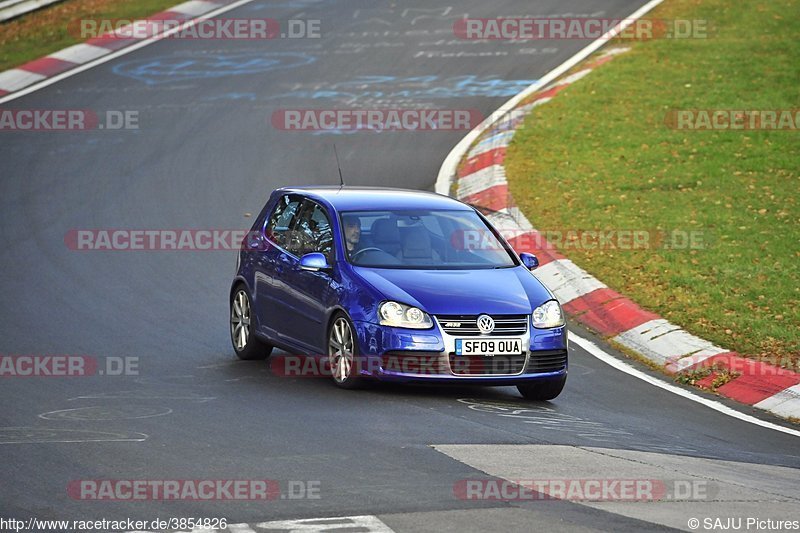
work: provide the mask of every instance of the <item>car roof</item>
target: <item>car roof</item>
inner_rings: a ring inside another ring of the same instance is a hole
[[[326,186],[316,186],[312,187],[287,187],[275,191],[284,194],[301,194],[328,204],[338,212],[369,210],[411,210],[415,209],[448,210],[471,210],[469,206],[449,197],[435,193],[422,191],[380,187]]]

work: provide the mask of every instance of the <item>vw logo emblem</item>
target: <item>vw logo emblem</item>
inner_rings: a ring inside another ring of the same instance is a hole
[[[493,331],[495,327],[495,323],[492,317],[484,314],[479,316],[477,320],[477,326],[481,333],[485,334],[489,334]]]

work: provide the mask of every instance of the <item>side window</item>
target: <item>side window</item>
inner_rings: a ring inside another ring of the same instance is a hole
[[[279,201],[269,218],[265,230],[265,235],[271,240],[283,248],[289,249],[290,241],[290,231],[299,209],[301,202],[299,198],[295,198],[288,196],[283,196]]]
[[[329,264],[333,263],[333,238],[330,221],[322,207],[316,204],[312,215],[312,219],[316,226],[316,230],[314,239],[315,251],[324,254]]]
[[[330,264],[333,260],[333,240],[330,222],[323,208],[314,202],[307,202],[304,207],[303,212],[295,227],[294,235],[296,239],[292,252],[299,256],[313,252],[323,253]]]

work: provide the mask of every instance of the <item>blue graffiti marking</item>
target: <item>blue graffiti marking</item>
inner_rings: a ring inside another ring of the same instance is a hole
[[[217,96],[204,98],[203,101],[207,101],[228,100],[235,100],[256,101],[257,97],[256,93],[246,93],[230,92],[232,93],[227,93]]]
[[[326,84],[319,84],[300,86],[292,90],[271,95],[266,99],[307,99],[311,100],[332,99],[355,101],[372,98],[391,99],[421,99],[444,98],[489,97],[511,97],[537,81],[528,79],[522,80],[508,80],[497,78],[480,78],[473,75],[447,78],[441,80],[436,76],[401,77],[387,76],[361,76],[349,81]]]
[[[203,101],[243,100],[250,101],[300,100],[325,101],[333,102],[337,105],[360,107],[375,105],[387,106],[389,102],[400,101],[465,98],[470,97],[509,97],[515,95],[537,80],[507,80],[496,78],[481,78],[471,75],[441,79],[436,76],[401,77],[387,76],[360,76],[348,81],[328,83],[322,82],[290,84],[283,92],[278,91],[264,94],[232,92],[204,97]],[[382,104],[374,104],[378,100]],[[348,131],[346,134],[356,133]]]
[[[281,69],[292,68],[312,64],[317,58],[304,53],[243,53],[238,54],[197,54],[193,56],[165,56],[122,62],[113,68],[114,73],[135,79],[151,85],[195,79],[216,78],[238,75],[255,74]]]

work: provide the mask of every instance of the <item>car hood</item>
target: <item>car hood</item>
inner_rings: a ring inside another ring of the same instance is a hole
[[[417,306],[431,314],[526,314],[554,296],[525,268],[520,266],[512,268],[481,270],[413,270],[354,267],[355,272],[382,294],[386,299]]]

